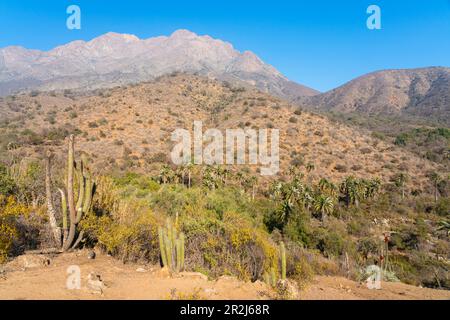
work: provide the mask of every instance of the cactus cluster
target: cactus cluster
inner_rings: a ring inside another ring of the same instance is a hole
[[[180,232],[178,234],[176,226],[173,226],[168,218],[166,228],[159,227],[159,240],[161,257],[163,264],[163,266],[168,268],[171,273],[178,273],[184,269],[185,243],[184,233]]]
[[[56,222],[51,194],[51,170],[50,161],[52,154],[48,153],[46,182],[47,192],[47,202],[51,225],[54,232],[56,242],[61,245],[63,251],[75,248],[79,244],[83,237],[83,232],[78,230],[77,227],[84,215],[89,212],[95,191],[95,185],[88,169],[86,157],[82,155],[81,160],[77,163],[74,158],[74,137],[72,134],[69,139],[67,170],[66,191],[62,189],[58,189],[61,195],[61,203],[62,225],[63,234],[61,236],[61,231]],[[75,185],[74,179],[77,179],[77,185]]]
[[[281,275],[278,275],[274,267],[271,267],[269,271],[264,273],[264,282],[270,286],[275,287],[279,279],[280,280],[286,280],[286,251],[285,246],[283,242],[281,242],[280,245],[280,257],[281,271]]]

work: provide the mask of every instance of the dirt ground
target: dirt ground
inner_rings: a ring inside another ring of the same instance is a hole
[[[109,256],[99,255],[94,259],[89,259],[86,250],[54,256],[32,255],[22,256],[7,264],[0,267],[0,299],[22,300],[27,299],[55,299],[59,300],[96,299],[210,299],[236,300],[240,299],[253,300],[270,299],[276,296],[274,292],[263,283],[259,282],[254,283],[242,282],[232,277],[222,277],[217,280],[210,281],[203,275],[198,273],[186,272],[180,274],[175,277],[171,277],[158,266],[146,266],[134,264],[124,264]],[[436,290],[416,287],[400,283],[382,283],[382,290],[369,290],[365,285],[340,277],[318,277],[298,294],[300,300],[318,300],[331,299],[335,300],[378,299],[400,300],[407,299],[450,299],[450,291]],[[67,270],[72,265],[78,266],[81,273],[81,285],[80,289],[67,290],[67,280],[72,278]]]

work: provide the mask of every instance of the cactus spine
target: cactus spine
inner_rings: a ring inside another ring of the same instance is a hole
[[[61,207],[63,231],[62,239],[60,239],[59,244],[62,244],[62,250],[65,251],[76,248],[83,237],[83,232],[78,230],[77,227],[84,215],[89,212],[95,191],[95,185],[87,167],[87,161],[84,154],[78,164],[74,158],[74,135],[69,136],[67,168],[66,192],[62,189],[58,189],[61,195]],[[78,179],[78,189],[76,193],[75,189],[74,177]],[[48,171],[50,174],[50,163],[48,160],[47,165]],[[51,189],[51,182],[49,178],[48,181],[48,188]],[[51,197],[46,202],[51,203]]]
[[[175,227],[171,223],[168,218],[166,228],[160,227],[158,231],[161,256],[163,266],[168,268],[172,273],[178,273],[184,269],[185,245],[185,238],[182,232],[178,233]]]

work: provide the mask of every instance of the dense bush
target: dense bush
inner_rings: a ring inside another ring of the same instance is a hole
[[[8,175],[7,170],[5,166],[0,164],[0,194],[8,196],[8,195],[12,195],[17,189],[17,186],[12,178]]]
[[[440,198],[434,208],[434,211],[437,215],[445,217],[450,217],[450,198]]]
[[[80,222],[85,234],[84,246],[95,246],[124,261],[137,261],[155,264],[160,263],[158,228],[170,219],[177,230],[185,235],[185,270],[199,271],[213,278],[223,275],[234,275],[246,280],[261,280],[265,272],[273,270],[279,274],[279,247],[280,241],[286,244],[288,277],[303,285],[316,274],[354,276],[368,265],[377,262],[383,243],[380,238],[385,227],[393,232],[389,241],[390,267],[402,281],[436,287],[448,287],[442,258],[447,256],[449,244],[439,223],[448,216],[448,198],[440,197],[436,203],[433,197],[423,195],[411,197],[407,194],[401,203],[398,188],[380,190],[379,181],[348,177],[336,185],[325,179],[315,182],[303,177],[301,166],[308,167],[302,162],[291,170],[285,180],[276,181],[264,190],[251,188],[256,184],[249,170],[234,172],[218,167],[188,167],[179,169],[163,166],[156,176],[128,172],[99,177],[91,212]],[[45,193],[42,164],[24,161],[7,168],[0,166],[0,192],[5,195],[15,194],[15,198],[3,196],[0,207],[0,255],[3,260],[26,249],[47,246],[43,196]],[[193,175],[191,183],[187,183],[186,171]]]
[[[269,235],[264,229],[261,219],[258,215],[258,207],[251,203],[248,197],[239,190],[232,188],[226,188],[207,191],[202,188],[187,189],[180,186],[165,186],[151,198],[156,212],[165,212],[170,216],[174,217],[178,216],[180,227],[186,236],[186,266],[194,270],[201,271],[213,277],[223,274],[233,274],[245,279],[251,279],[255,280],[261,277],[261,274],[273,264],[277,256],[276,246],[269,240]]]
[[[21,253],[27,249],[35,249],[39,243],[40,237],[39,230],[43,228],[44,224],[44,221],[41,210],[33,210],[29,207],[16,201],[14,197],[11,196],[7,197],[0,195],[0,263],[4,262],[10,255],[16,255]]]

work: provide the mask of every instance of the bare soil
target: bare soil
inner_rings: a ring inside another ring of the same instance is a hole
[[[97,299],[214,299],[235,300],[239,299],[258,300],[275,298],[276,294],[262,282],[253,283],[240,281],[235,278],[225,276],[215,280],[209,280],[202,274],[190,272],[185,272],[172,277],[158,266],[147,266],[135,264],[124,264],[108,255],[99,255],[94,259],[89,259],[86,250],[54,256],[42,256],[30,255],[19,257],[0,268],[0,299],[20,300],[31,299],[54,299],[58,300]],[[340,277],[316,277],[313,282],[306,286],[300,293],[299,300],[314,300],[395,299],[450,299],[450,291],[436,290],[416,287],[400,283],[382,283],[382,290],[369,290],[365,285]],[[72,265],[78,265],[81,271],[81,288],[77,290],[67,290],[66,282],[68,277],[67,268]],[[89,288],[88,279],[90,273],[98,274],[105,286],[101,292]],[[41,265],[38,261],[45,261]]]

